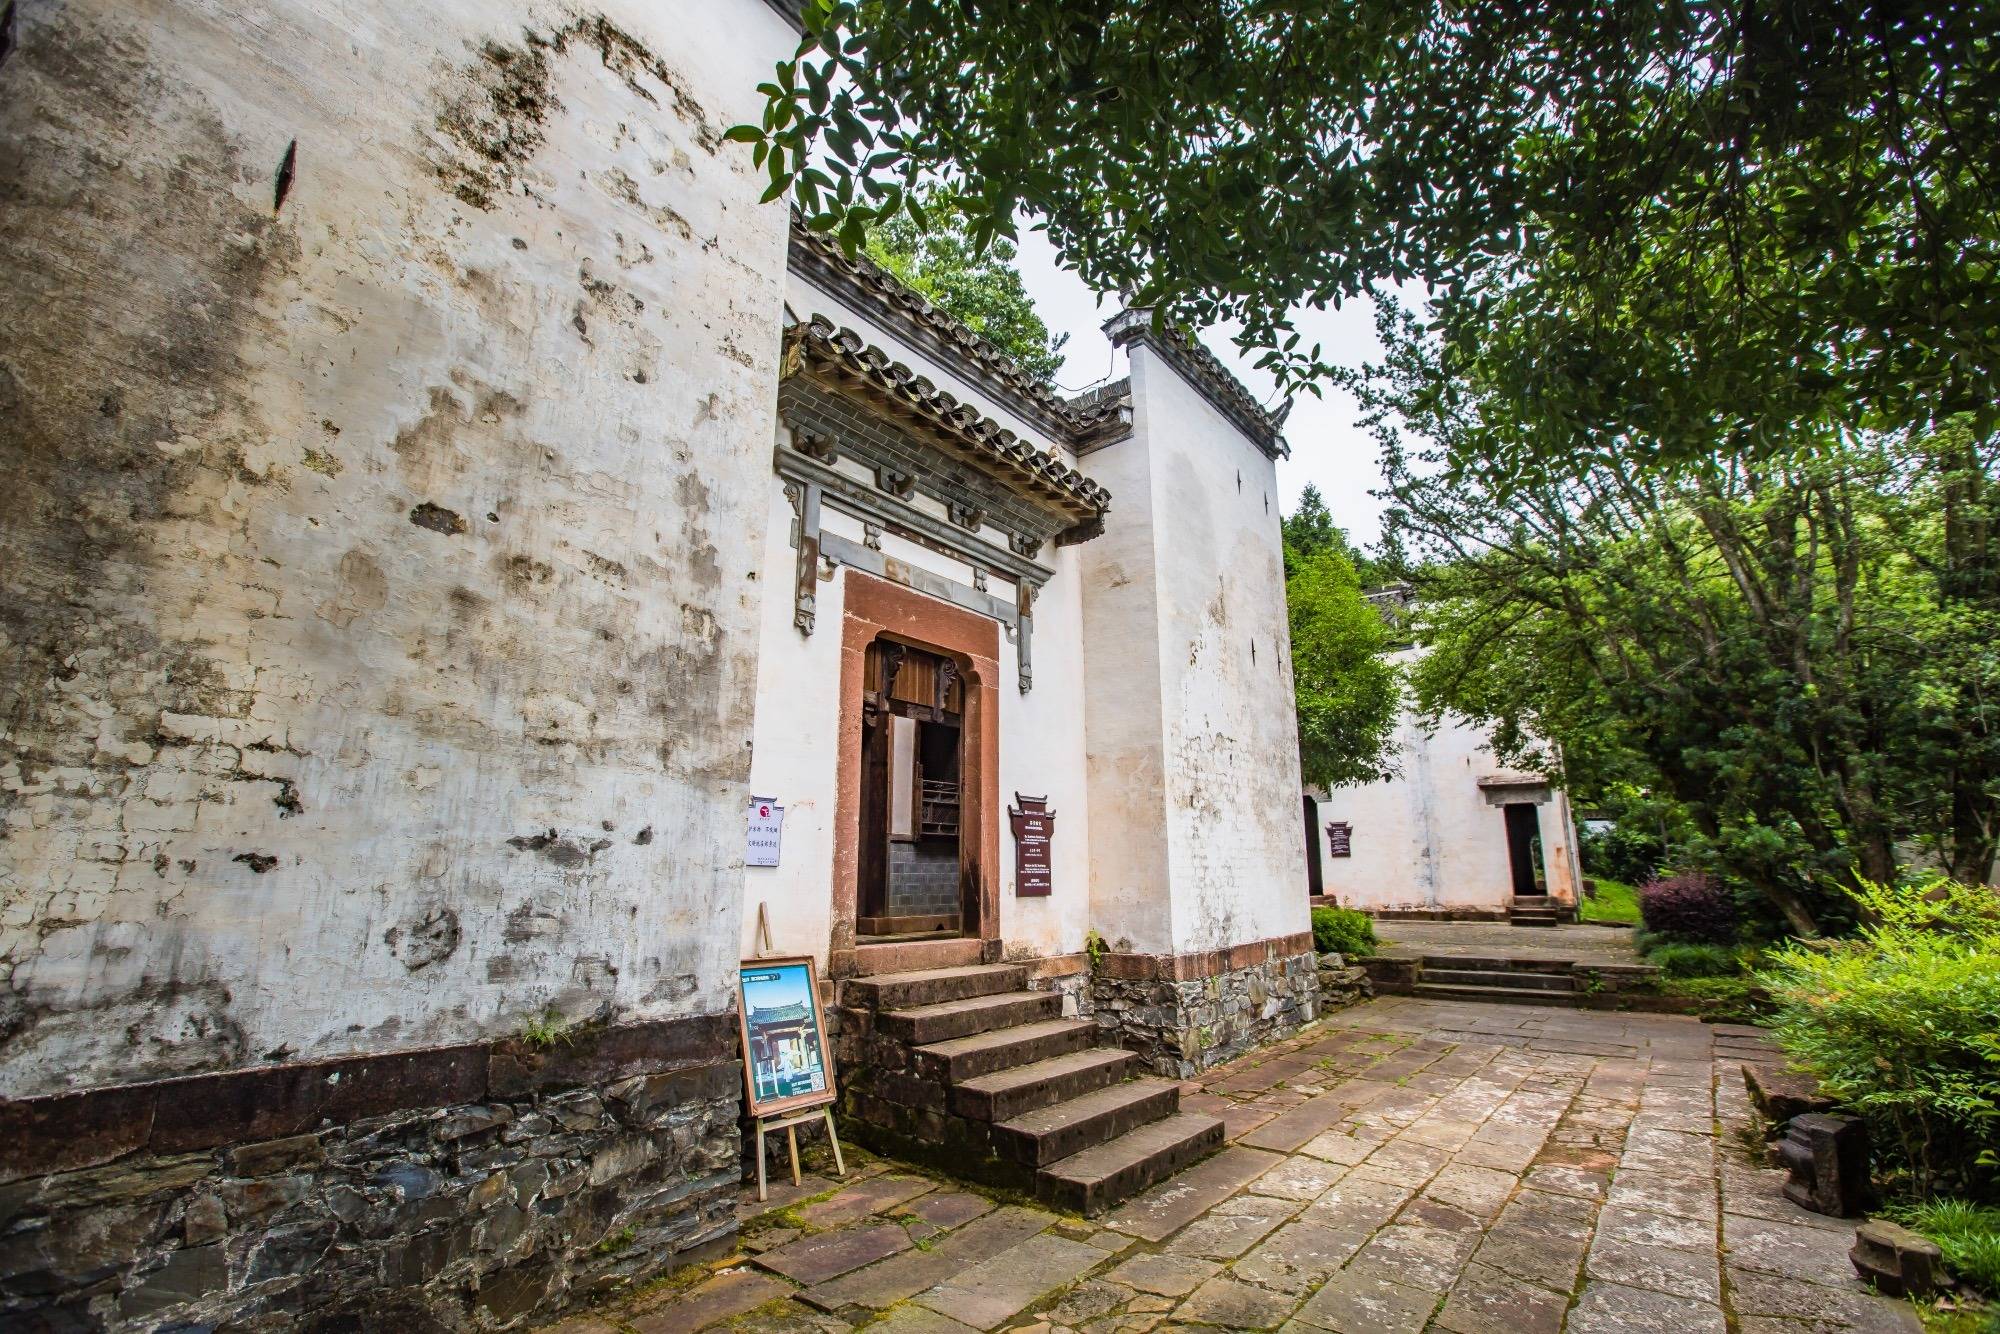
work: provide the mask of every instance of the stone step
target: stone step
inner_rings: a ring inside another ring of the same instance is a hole
[[[1029,1166],[1045,1166],[1104,1143],[1138,1127],[1173,1115],[1179,1110],[1179,1086],[1177,1082],[1147,1076],[1084,1094],[995,1124],[992,1144],[1000,1155]]]
[[[1556,916],[1552,914],[1545,916],[1536,915],[1532,916],[1516,913],[1511,916],[1510,923],[1513,927],[1532,928],[1554,928],[1558,926],[1559,922]]]
[[[884,1010],[904,1010],[1026,989],[1027,969],[1013,965],[973,965],[848,978],[843,984],[842,1003]]]
[[[1573,991],[1562,992],[1529,990],[1519,988],[1463,985],[1443,985],[1420,981],[1409,993],[1419,998],[1577,1008],[1577,998]]]
[[[1093,1047],[1081,1051],[1014,1067],[959,1082],[950,1092],[951,1111],[969,1120],[990,1122],[1007,1120],[1121,1082],[1139,1061],[1135,1053],[1119,1048]]]
[[[877,1015],[876,1030],[914,1045],[928,1044],[969,1036],[991,1030],[1060,1017],[1063,1005],[1061,994],[1053,992],[1004,992],[906,1009],[894,1009]]]
[[[1221,1120],[1198,1113],[1178,1112],[1040,1169],[1036,1177],[1038,1197],[1046,1203],[1094,1217],[1175,1173],[1223,1145],[1224,1128]]]
[[[921,1079],[953,1084],[998,1071],[1083,1050],[1095,1044],[1099,1031],[1094,1021],[1057,1019],[1036,1022],[921,1046],[912,1050],[914,1073]]]
[[[1575,990],[1571,975],[1523,971],[1435,968],[1426,965],[1420,978],[1426,984],[1457,985],[1506,988],[1529,991],[1569,992]]]
[[[1425,970],[1440,969],[1462,969],[1495,972],[1571,974],[1575,965],[1568,959],[1527,958],[1507,956],[1486,956],[1452,955],[1448,956],[1423,956],[1421,961]]]

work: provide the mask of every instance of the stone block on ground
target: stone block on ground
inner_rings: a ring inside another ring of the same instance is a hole
[[[1774,1134],[1783,1123],[1798,1115],[1829,1112],[1834,1106],[1833,1100],[1822,1093],[1815,1077],[1770,1065],[1746,1063],[1740,1068],[1751,1100],[1766,1121],[1769,1132]]]
[[[1871,1197],[1869,1144],[1865,1125],[1858,1117],[1812,1113],[1793,1117],[1782,1140],[1773,1147],[1775,1161],[1791,1173],[1784,1189],[1785,1196],[1802,1207],[1834,1217],[1849,1217],[1863,1212]]]
[[[1925,1299],[1934,1295],[1941,1285],[1943,1270],[1942,1254],[1937,1244],[1896,1223],[1877,1219],[1859,1226],[1850,1258],[1858,1274],[1889,1296]]]

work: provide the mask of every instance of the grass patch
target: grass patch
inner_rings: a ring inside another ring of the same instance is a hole
[[[1938,1243],[1950,1273],[1990,1298],[2000,1294],[2000,1208],[1984,1207],[1954,1198],[1940,1198],[1917,1204],[1893,1206],[1885,1212],[1892,1218]]]
[[[1662,994],[1690,999],[1699,1003],[1699,1017],[1712,1022],[1753,1024],[1767,1022],[1772,1010],[1766,995],[1751,977],[1738,975],[1722,977],[1663,978],[1660,985]]]
[[[1582,898],[1578,906],[1578,918],[1583,922],[1626,924],[1636,925],[1641,921],[1636,888],[1630,884],[1601,877],[1591,877],[1597,885],[1597,896]]]

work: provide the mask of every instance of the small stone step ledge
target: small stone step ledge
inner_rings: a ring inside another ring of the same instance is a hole
[[[1692,1013],[1688,1000],[1658,992],[1659,970],[1652,965],[1587,962],[1559,959],[1392,954],[1359,961],[1377,994],[1536,1005],[1561,1005],[1569,1008],[1664,1013]]]

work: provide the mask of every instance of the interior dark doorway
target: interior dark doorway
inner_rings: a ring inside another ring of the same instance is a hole
[[[1324,876],[1317,799],[1309,793],[1303,796],[1303,809],[1308,889],[1310,897],[1324,897]]]
[[[964,684],[953,658],[880,637],[867,649],[863,700],[861,785],[859,819],[857,936],[876,939],[977,934],[976,897],[968,909],[968,881],[961,832],[967,766],[964,745]]]
[[[1502,807],[1506,824],[1513,891],[1514,896],[1533,896],[1546,894],[1546,886],[1541,877],[1540,833],[1537,807],[1531,803],[1511,803]]]

